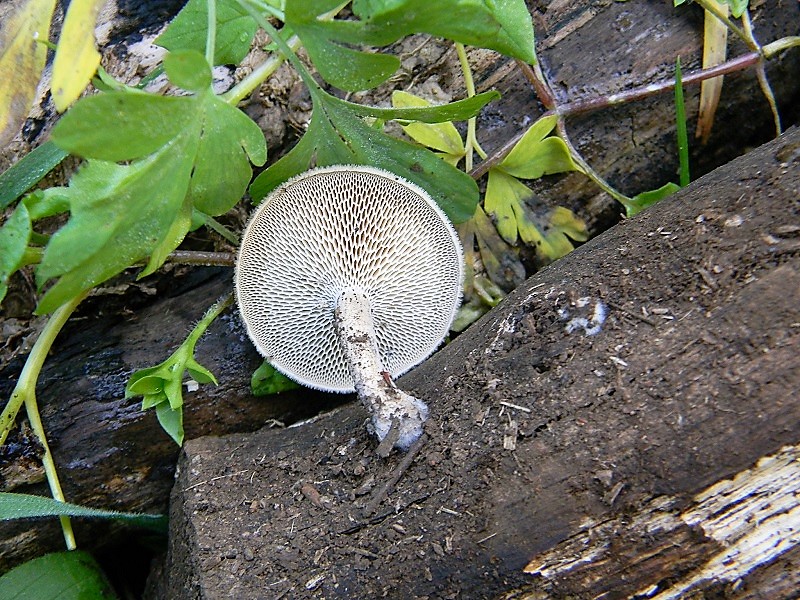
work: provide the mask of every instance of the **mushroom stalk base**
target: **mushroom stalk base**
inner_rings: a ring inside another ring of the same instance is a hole
[[[402,391],[396,387],[381,361],[378,349],[369,300],[360,289],[350,288],[341,293],[335,311],[335,318],[338,336],[350,368],[357,394],[372,416],[372,424],[378,438],[381,443],[391,430],[398,432],[394,446],[403,449],[409,448],[423,434],[423,424],[428,416],[428,407],[423,401]]]

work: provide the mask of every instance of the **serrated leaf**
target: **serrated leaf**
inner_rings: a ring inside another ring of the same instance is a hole
[[[136,526],[144,527],[165,533],[167,529],[167,519],[165,515],[160,515],[126,512],[93,508],[59,501],[43,496],[16,493],[0,492],[0,521],[27,518],[38,518],[58,516],[65,516],[114,519]]]
[[[0,577],[0,600],[21,600],[25,599],[48,600],[114,600],[117,596],[103,574],[101,568],[91,555],[82,551],[70,551],[44,555],[21,564]]]
[[[315,156],[317,166],[340,164],[369,165],[385,169],[415,183],[430,193],[442,209],[455,224],[471,218],[479,199],[477,186],[472,178],[443,161],[430,151],[389,136],[371,127],[355,114],[350,104],[317,90],[311,94],[314,105],[311,122],[305,135],[291,152],[257,177],[250,189],[251,195],[257,200],[287,179],[307,169]],[[426,109],[402,109],[410,111]]]
[[[214,65],[240,63],[248,53],[258,25],[245,9],[241,8],[235,0],[216,0],[216,27]],[[165,30],[154,42],[170,51],[193,50],[205,55],[208,20],[208,0],[190,0]]]
[[[94,33],[99,10],[106,0],[71,0],[66,14],[53,63],[51,88],[53,101],[58,112],[63,112],[77,99],[89,83],[100,63],[100,55],[95,46],[96,42]]]
[[[301,386],[278,371],[268,362],[264,361],[253,373],[251,377],[251,389],[254,396],[262,396],[280,393],[288,390],[300,388]]]
[[[525,243],[534,247],[544,260],[553,261],[574,249],[570,238],[577,241],[584,241],[588,238],[585,224],[570,211],[563,207],[542,210],[539,214],[534,213],[529,204],[534,195],[530,189],[515,178],[497,169],[490,169],[484,205],[487,211],[493,213],[497,217],[496,225],[502,237],[510,243],[515,243],[518,235]]]
[[[544,175],[570,171],[579,169],[573,160],[565,143],[559,137],[547,137],[555,127],[557,116],[548,116],[540,119],[533,124],[509,153],[497,167],[512,176],[525,179],[536,179]]]
[[[365,43],[385,45],[412,33],[425,33],[473,46],[495,50],[505,55],[533,64],[535,60],[534,43],[534,32],[530,14],[523,0],[497,0],[493,2],[466,2],[458,0],[354,0],[353,11],[364,23],[361,39]]]
[[[175,85],[185,90],[195,92],[201,92],[209,88],[212,82],[211,68],[202,53],[192,50],[177,50],[167,53],[163,62],[165,71],[170,81]]]
[[[48,47],[36,40],[47,40],[51,19],[57,0],[30,0],[17,3],[16,8],[6,15],[0,28],[0,79],[3,83],[0,87],[0,148],[8,143],[15,135],[27,116],[32,106],[40,76],[45,64]]]
[[[55,277],[61,277],[41,300],[38,311],[48,312],[75,295],[98,284],[126,268],[150,256],[149,262],[140,277],[152,273],[181,242],[191,226],[193,209],[215,216],[226,212],[241,198],[252,175],[249,159],[258,165],[266,161],[266,146],[262,132],[254,122],[207,90],[192,97],[165,97],[117,90],[82,100],[59,122],[52,135],[56,143],[75,154],[106,160],[134,160],[123,166],[93,160],[76,175],[64,193],[69,197],[71,219],[51,239],[37,273],[40,285]]]
[[[464,143],[461,136],[453,123],[447,122],[432,124],[416,122],[401,126],[406,134],[419,143],[439,151],[445,155],[454,158],[458,161],[465,153]],[[426,107],[431,106],[430,102],[413,94],[396,89],[392,94],[392,105],[397,108]]]
[[[38,182],[67,156],[66,152],[56,146],[51,141],[47,141],[30,152],[0,175],[0,211],[6,207]]]
[[[20,202],[0,229],[0,303],[4,298],[8,289],[8,279],[21,265],[32,231],[31,222],[27,208],[24,203]]]
[[[535,62],[533,28],[531,18],[523,0],[501,0],[494,2],[464,2],[460,0],[397,0],[387,1],[357,0],[353,3],[353,12],[360,20],[324,20],[317,17],[340,4],[332,1],[312,3],[290,2],[286,8],[286,22],[302,40],[315,66],[326,81],[350,92],[374,87],[387,79],[399,66],[399,61],[393,56],[354,50],[352,45],[385,46],[413,33],[426,33],[467,44],[496,50],[502,53],[531,63]]]
[[[177,222],[189,224],[192,206],[185,201],[191,173],[193,155],[190,148],[182,144],[176,144],[128,166],[95,161],[90,162],[75,175],[64,192],[70,198],[70,221],[52,236],[36,274],[40,287],[53,278],[60,278],[44,295],[36,310],[41,314],[50,312],[65,302],[151,255],[161,257],[169,246],[176,247],[180,240],[172,225]],[[151,271],[158,266],[151,261],[145,272]]]

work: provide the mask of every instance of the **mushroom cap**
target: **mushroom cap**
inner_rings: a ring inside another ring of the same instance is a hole
[[[354,382],[336,331],[334,312],[341,293],[348,288],[362,289],[369,300],[379,354],[385,369],[395,378],[427,358],[445,338],[460,303],[463,278],[463,256],[458,236],[445,215],[425,191],[396,175],[380,169],[349,165],[318,168],[303,173],[275,189],[255,211],[242,237],[235,277],[237,300],[248,333],[258,350],[280,371],[301,384],[326,391],[353,392]]]

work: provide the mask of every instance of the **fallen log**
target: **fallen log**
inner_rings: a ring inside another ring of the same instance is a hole
[[[398,382],[403,389],[430,401],[431,415],[423,441],[408,451],[381,460],[365,427],[367,416],[359,404],[350,404],[290,429],[194,439],[185,445],[172,494],[170,549],[161,594],[168,598],[351,597],[587,598],[614,597],[683,598],[695,594],[732,598],[794,598],[800,582],[800,461],[800,306],[796,300],[800,284],[800,129],[794,128],[782,137],[715,171],[642,214],[615,227],[534,276],[461,336]]]
[[[132,286],[132,276],[120,280],[122,295],[90,297],[74,322],[66,328],[46,364],[37,393],[66,495],[73,502],[123,510],[164,511],[178,450],[159,429],[153,414],[140,412],[138,399],[124,399],[122,389],[132,371],[165,359],[211,302],[230,289],[231,271],[223,269],[160,274]],[[540,57],[549,77],[563,93],[561,101],[576,100],[596,94],[610,93],[669,77],[675,54],[682,53],[687,69],[698,67],[703,29],[695,7],[677,11],[665,3],[647,3],[632,10],[623,3],[583,1],[549,7],[534,13]],[[235,318],[218,321],[198,346],[198,355],[221,380],[217,388],[205,386],[187,395],[187,437],[255,430],[271,419],[289,422],[312,414],[327,403],[344,401],[303,392],[267,400],[250,396],[249,377],[259,360]],[[677,160],[674,150],[671,97],[666,96],[568,120],[572,138],[589,162],[628,193],[654,188],[673,177]],[[727,77],[716,129],[707,148],[694,150],[696,171],[708,170],[771,136],[770,119],[753,74],[747,72]],[[484,51],[469,51],[479,89],[499,88],[504,100],[481,115],[480,128],[487,151],[500,146],[542,112],[528,84],[513,62]],[[308,119],[308,110],[289,70],[284,68],[250,100],[246,110],[266,128],[272,151],[289,145],[295,138],[287,124]],[[567,204],[588,220],[595,233],[619,218],[620,209],[583,178],[575,175],[536,186],[538,197],[550,204]],[[16,562],[62,547],[60,531],[55,523],[0,523],[0,573]],[[450,45],[430,40],[422,56],[412,55],[400,83],[426,82],[455,97],[463,95],[457,58]],[[47,494],[35,446],[22,434],[3,457],[6,490]],[[790,52],[767,66],[786,123],[798,121],[800,53]],[[133,77],[142,75],[139,36],[128,27],[114,26],[119,33],[105,48],[103,64],[110,72]],[[754,24],[763,41],[797,32],[794,5],[767,3],[754,12]],[[19,139],[2,153],[2,166],[45,137],[55,118],[50,101],[44,101]],[[0,399],[8,397],[23,365],[24,352],[0,366]],[[78,542],[89,549],[98,543],[101,525],[81,523]],[[695,114],[696,89],[688,91],[689,115]],[[418,39],[398,45],[399,54],[419,46]],[[364,99],[386,101],[386,88]],[[101,538],[105,542],[123,539],[115,530]],[[156,37],[151,17],[145,39]],[[739,42],[731,41],[731,55],[742,50]],[[174,12],[175,2],[159,4]],[[607,52],[597,52],[608,38]],[[14,304],[7,299],[3,311]]]

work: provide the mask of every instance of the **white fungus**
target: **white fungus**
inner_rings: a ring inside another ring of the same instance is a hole
[[[279,370],[303,385],[334,392],[356,392],[371,411],[377,436],[382,441],[394,423],[401,431],[395,446],[407,447],[420,436],[428,408],[419,400],[398,390],[391,380],[426,359],[443,340],[456,313],[460,301],[463,276],[462,253],[457,234],[441,210],[423,189],[383,170],[361,166],[336,166],[315,169],[300,175],[274,190],[256,210],[244,233],[238,259],[235,283],[239,307],[249,335],[260,352]]]

